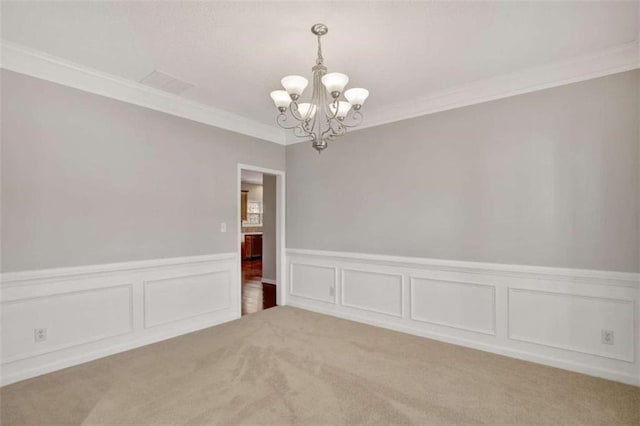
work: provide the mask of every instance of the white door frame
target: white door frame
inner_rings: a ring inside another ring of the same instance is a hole
[[[281,170],[271,169],[240,163],[238,163],[237,170],[237,201],[236,199],[237,212],[236,216],[238,220],[237,233],[238,275],[238,284],[237,292],[238,304],[237,309],[240,317],[241,313],[242,297],[241,298],[242,277],[242,260],[241,255],[242,225],[240,207],[241,209],[241,178],[242,170],[253,171],[276,176],[276,282],[276,302],[278,306],[282,306],[286,304],[286,284],[287,280],[285,252],[285,238],[286,224],[285,220],[286,210],[286,195],[285,172]]]

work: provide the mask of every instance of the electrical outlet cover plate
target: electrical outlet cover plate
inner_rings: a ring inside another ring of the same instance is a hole
[[[34,329],[34,341],[37,342],[45,341],[47,336],[47,332],[45,328],[41,328],[37,329]]]
[[[613,345],[614,343],[614,331],[610,330],[602,330],[602,343],[604,344]]]

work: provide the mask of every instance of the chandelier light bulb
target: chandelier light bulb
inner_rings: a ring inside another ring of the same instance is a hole
[[[284,112],[288,107],[291,101],[291,99],[289,95],[286,91],[282,90],[271,91],[270,96],[274,102],[275,106],[277,107],[280,112]]]
[[[363,105],[369,94],[369,91],[363,88],[351,88],[344,92],[344,97],[348,100],[350,104],[354,106],[354,110],[361,109],[359,108]]]
[[[349,80],[348,76],[346,74],[334,72],[335,73],[329,73],[323,76],[321,80],[323,84],[326,88],[329,93],[335,98],[339,97],[344,88],[347,84]]]
[[[332,113],[333,114],[339,119],[344,119],[350,110],[352,105],[348,102],[344,101],[340,101],[338,104],[338,108],[337,109],[338,111],[336,115],[336,108],[334,103],[330,103],[330,109]]]
[[[308,80],[301,76],[293,75],[289,75],[282,78],[281,83],[284,88],[290,96],[292,100],[297,100],[306,88],[308,84]]]

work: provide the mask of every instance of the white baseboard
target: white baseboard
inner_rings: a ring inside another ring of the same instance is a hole
[[[261,281],[264,283],[268,284],[277,285],[276,282],[276,280],[274,279],[265,278],[263,277]]]
[[[290,249],[286,251],[289,276],[287,288],[287,304],[305,309],[424,337],[634,385],[640,386],[638,306],[640,287],[640,274],[511,265],[502,265],[335,252]],[[602,344],[601,330],[613,330],[615,336],[614,345]]]
[[[0,304],[2,344],[0,385],[5,385],[96,359],[226,322],[240,317],[239,283],[237,273],[237,254],[231,253],[214,255],[167,259],[10,273],[3,274],[0,278],[1,299]],[[35,343],[34,332],[35,328],[46,328],[47,340]]]

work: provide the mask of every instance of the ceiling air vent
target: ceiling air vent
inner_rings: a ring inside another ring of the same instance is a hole
[[[165,73],[155,70],[139,81],[142,82],[141,83],[157,89],[175,94],[179,94],[190,88],[195,86],[195,85],[178,79]]]

